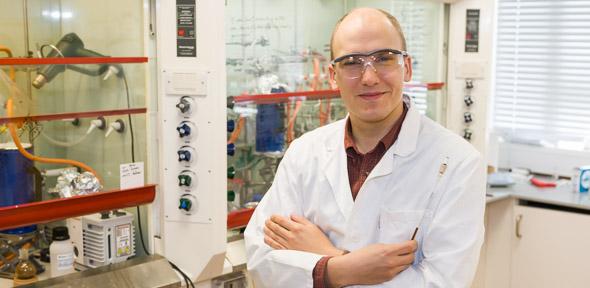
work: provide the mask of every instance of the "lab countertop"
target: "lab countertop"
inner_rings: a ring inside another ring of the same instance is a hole
[[[527,182],[520,182],[509,187],[495,188],[487,188],[487,204],[511,197],[520,200],[534,201],[535,202],[573,208],[582,209],[590,211],[590,198],[589,193],[578,193],[574,192],[571,185],[565,185],[554,188],[539,188],[532,185]]]

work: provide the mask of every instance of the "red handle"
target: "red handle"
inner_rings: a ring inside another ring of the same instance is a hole
[[[543,181],[533,177],[533,178],[530,179],[531,184],[535,185],[534,186],[543,188],[548,187],[556,187],[556,183],[554,182],[549,182]]]

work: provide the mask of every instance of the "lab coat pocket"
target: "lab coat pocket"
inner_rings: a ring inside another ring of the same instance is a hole
[[[407,241],[411,239],[416,227],[420,224],[421,219],[424,214],[424,210],[414,210],[392,211],[384,209],[380,210],[379,228],[379,243],[397,243]]]

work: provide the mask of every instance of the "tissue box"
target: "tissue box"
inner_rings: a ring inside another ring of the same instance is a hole
[[[590,188],[590,165],[586,166],[584,166],[576,168],[575,167],[573,178],[572,176],[573,184],[572,182],[573,186],[575,192],[582,193],[589,192]]]

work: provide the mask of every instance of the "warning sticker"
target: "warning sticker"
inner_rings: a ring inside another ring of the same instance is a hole
[[[176,3],[177,41],[177,57],[196,57],[196,4],[195,0],[177,0]]]

